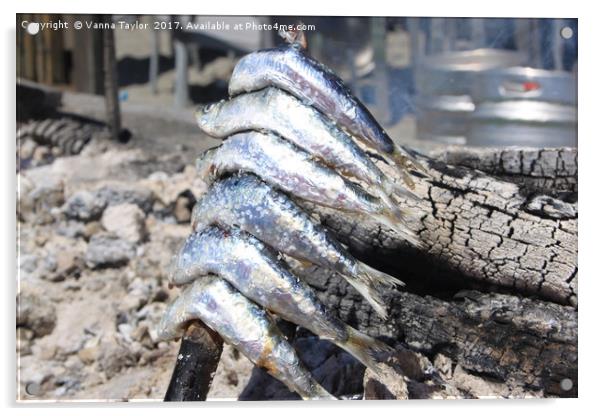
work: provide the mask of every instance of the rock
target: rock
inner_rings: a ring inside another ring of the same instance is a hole
[[[127,288],[127,294],[121,303],[122,308],[127,311],[132,310],[137,310],[148,303],[157,285],[156,281],[148,279],[146,280],[136,276],[129,284]]]
[[[31,346],[31,342],[34,336],[34,332],[30,329],[23,327],[18,327],[16,331],[16,349],[19,356],[23,356],[28,355],[32,353]]]
[[[29,138],[25,138],[20,145],[19,150],[19,157],[23,160],[32,158],[35,150],[37,146],[37,143],[33,140]]]
[[[54,329],[56,325],[57,317],[55,308],[51,302],[46,298],[42,292],[34,288],[30,285],[22,285],[21,290],[17,297],[17,326],[30,329],[36,337],[41,337],[50,334]]]
[[[140,325],[147,327],[147,331],[153,344],[157,344],[159,340],[157,329],[158,325],[165,313],[166,305],[160,302],[153,302],[145,306],[136,313],[136,317],[142,321]]]
[[[75,219],[86,222],[100,219],[103,212],[106,207],[124,204],[133,204],[138,206],[143,212],[147,213],[151,211],[154,203],[154,195],[149,189],[116,183],[110,183],[92,191],[86,190],[77,192],[70,197],[62,208],[63,212],[67,218]]]
[[[105,201],[108,206],[111,206],[125,204],[132,204],[136,205],[145,213],[151,212],[155,199],[155,198],[151,190],[135,185],[128,185],[120,183],[111,183],[111,184],[103,186],[96,190],[97,196]]]
[[[125,367],[130,367],[136,364],[138,358],[132,354],[127,348],[121,345],[114,340],[110,340],[101,343],[101,353],[97,360],[100,370],[104,372],[106,376],[110,379],[118,373]]]
[[[452,379],[453,374],[453,364],[452,360],[448,357],[438,352],[435,356],[433,363],[435,367],[446,380]]]
[[[87,347],[83,348],[77,352],[77,355],[82,362],[86,365],[93,364],[100,357],[101,351],[99,345],[93,345],[95,346]]]
[[[126,203],[107,207],[103,214],[101,222],[103,226],[106,230],[115,234],[119,237],[133,243],[138,243],[144,240],[147,235],[144,212],[136,205],[130,203]]]
[[[85,191],[80,191],[72,195],[66,202],[62,209],[62,210],[66,217],[86,222],[98,219],[100,218],[107,204],[106,199],[100,197],[97,193],[83,190]]]
[[[54,222],[55,218],[53,208],[61,206],[64,201],[64,186],[62,181],[50,178],[39,182],[35,182],[28,178],[27,174],[19,174],[19,188],[17,212],[20,220],[38,225],[46,224]]]
[[[193,201],[192,205],[190,199],[184,196],[180,196],[176,199],[174,207],[173,214],[176,219],[178,223],[186,223],[190,221],[191,215],[191,210],[194,203]]]
[[[79,256],[76,252],[69,250],[65,251],[59,251],[56,255],[56,262],[57,266],[55,271],[52,277],[51,281],[58,281],[63,280],[69,276],[74,275],[80,268],[80,262],[81,260]]]
[[[67,237],[72,238],[79,238],[85,236],[85,232],[86,226],[80,222],[72,220],[67,220],[69,221],[64,221],[60,223],[56,230],[57,234]]]
[[[85,255],[85,261],[87,266],[91,268],[120,267],[128,263],[135,255],[135,249],[132,243],[122,239],[113,234],[107,233],[98,233],[91,238]]]
[[[97,233],[102,231],[104,229],[99,221],[94,221],[86,223],[84,230],[84,235],[83,235],[86,240],[89,241],[92,236]]]
[[[52,155],[52,154],[50,150],[47,146],[39,146],[35,148],[35,149],[32,153],[32,158],[35,163],[35,165],[39,165],[51,159]]]
[[[38,256],[34,254],[22,254],[19,258],[19,268],[21,272],[32,273],[37,269],[38,265]]]
[[[408,389],[405,376],[400,371],[396,371],[393,367],[379,362],[378,366],[380,370],[378,376],[372,369],[367,369],[364,376],[364,400],[405,400],[409,398]]]
[[[163,172],[159,171],[149,175],[147,179],[139,181],[139,185],[151,190],[163,207],[174,207],[178,198],[183,196],[190,199],[194,200],[199,197],[206,188],[206,185],[197,177],[195,168],[187,165],[183,172],[170,176]]]

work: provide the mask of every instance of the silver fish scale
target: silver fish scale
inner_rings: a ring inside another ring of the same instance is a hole
[[[314,107],[333,120],[352,135],[363,141],[372,148],[388,154],[394,153],[394,143],[362,103],[349,91],[340,78],[327,68],[297,48],[289,47],[281,47],[254,52],[244,57],[238,62],[232,74],[229,84],[229,93],[234,96],[245,92],[249,92],[261,89],[271,85],[278,87],[294,95],[305,103]]]
[[[219,176],[226,173],[245,172],[253,173],[272,185],[305,200],[336,209],[352,212],[379,215],[385,210],[379,200],[327,168],[312,160],[308,154],[272,134],[256,132],[246,132],[233,135],[220,146],[207,153],[197,161],[197,169],[201,178],[209,185]]]
[[[192,223],[195,230],[200,231],[212,224],[237,227],[249,233],[275,249],[297,259],[302,260],[352,276],[357,273],[357,262],[335,239],[331,238],[328,231],[320,225],[314,224],[309,215],[283,194],[275,190],[254,176],[246,174],[232,177],[216,182],[195,206],[192,215]]]
[[[225,138],[238,132],[261,129],[270,130],[311,154],[321,159],[325,164],[334,168],[343,174],[375,186],[382,187],[385,180],[384,175],[359,146],[346,134],[340,130],[315,109],[303,104],[290,94],[276,88],[268,87],[266,89],[238,96],[226,101],[200,108],[196,113],[197,122],[203,132],[214,137]]]
[[[164,316],[159,326],[159,333],[162,338],[167,339],[181,335],[183,325],[194,319],[200,319],[209,327],[221,335],[224,340],[232,345],[256,365],[266,368],[270,373],[305,398],[318,397],[330,397],[304,367],[293,348],[280,333],[277,327],[264,310],[252,303],[225,281],[214,276],[206,276],[195,282],[183,291]]]
[[[287,320],[302,326],[324,338],[344,342],[348,337],[345,324],[331,314],[318,299],[312,289],[289,271],[285,263],[277,258],[277,254],[251,235],[237,229],[226,230],[215,227],[209,227],[201,232],[195,233],[189,236],[176,259],[170,278],[171,282],[177,285],[187,284],[208,274],[218,275],[226,280],[251,300],[276,313]]]

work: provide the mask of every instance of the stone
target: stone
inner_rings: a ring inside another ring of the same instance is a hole
[[[92,364],[99,358],[101,354],[101,348],[97,345],[93,345],[95,346],[86,347],[78,351],[77,355],[82,362],[86,365]]]
[[[66,202],[62,208],[64,214],[68,218],[86,222],[98,219],[100,218],[107,204],[106,200],[96,193],[84,190],[85,191],[80,191],[72,195]]]
[[[22,327],[18,327],[16,331],[16,349],[19,356],[23,356],[28,355],[32,353],[31,342],[34,336],[34,332],[30,329]]]
[[[176,199],[174,207],[173,214],[176,219],[177,223],[186,223],[190,221],[191,215],[191,206],[189,198],[184,196],[180,196]]]
[[[30,285],[22,285],[21,290],[17,297],[17,327],[24,327],[30,329],[36,337],[41,337],[50,334],[54,329],[56,325],[57,317],[55,308],[52,303],[48,300],[40,290]]]
[[[85,263],[90,268],[99,268],[120,267],[128,263],[135,255],[135,249],[132,243],[122,239],[113,234],[107,233],[97,233],[90,239],[85,256]]]
[[[371,369],[367,369],[364,376],[364,400],[407,400],[409,397],[407,382],[405,377],[401,371],[398,371],[393,367],[383,363],[378,363],[379,373],[378,375]]]
[[[93,221],[85,224],[84,233],[83,237],[88,241],[89,241],[92,236],[97,233],[102,231],[104,229],[99,221]]]
[[[39,146],[35,148],[35,149],[32,153],[32,158],[36,165],[43,163],[51,158],[52,154],[50,149],[46,146]]]
[[[119,237],[132,243],[140,243],[146,238],[147,234],[145,223],[145,217],[144,213],[137,205],[128,203],[106,207],[101,220],[101,223],[106,230],[113,233]]]
[[[64,221],[59,224],[56,231],[59,235],[75,239],[76,238],[84,237],[85,233],[86,225],[80,222],[72,220],[67,220],[69,221]]]
[[[67,277],[77,273],[75,272],[79,269],[78,264],[80,259],[78,254],[73,251],[68,250],[66,251],[60,251],[56,253],[56,262],[57,266],[54,275],[54,281],[63,280]]]
[[[127,293],[120,305],[126,310],[137,310],[148,303],[152,295],[156,288],[156,280],[142,279],[140,277],[136,277],[128,284]]]
[[[125,347],[113,340],[109,340],[101,343],[101,353],[97,360],[100,370],[104,372],[109,379],[119,373],[123,368],[135,365],[137,361],[137,357],[135,356]]]
[[[25,138],[20,145],[19,150],[19,157],[23,160],[32,158],[36,148],[37,148],[37,143],[33,140],[29,138]]]
[[[21,272],[32,273],[37,269],[38,265],[38,256],[34,254],[22,254],[19,258],[19,268]]]
[[[64,186],[62,181],[50,178],[36,182],[32,180],[25,174],[20,174],[18,180],[19,187],[18,192],[18,203],[17,208],[18,216],[21,221],[28,222],[38,225],[48,224],[54,222],[53,208],[61,206],[64,202]]]
[[[109,206],[125,204],[132,204],[136,205],[145,213],[149,213],[152,209],[155,199],[152,191],[143,187],[119,183],[112,183],[98,188],[95,192],[98,197],[106,201],[107,205]]]

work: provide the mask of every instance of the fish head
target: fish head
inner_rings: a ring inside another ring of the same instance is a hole
[[[197,263],[198,253],[201,246],[201,240],[198,233],[193,232],[184,242],[176,254],[172,258],[167,268],[167,274],[168,282],[173,285],[178,286],[189,283],[195,279],[198,270]]]
[[[207,150],[202,153],[199,157],[196,162],[196,169],[198,174],[203,181],[207,183],[211,182],[215,176],[217,172],[215,161],[217,151],[219,147],[215,147]]]
[[[209,104],[198,106],[195,111],[195,118],[200,129],[207,134],[211,134],[212,127],[216,122],[219,106],[221,102],[215,102]]]

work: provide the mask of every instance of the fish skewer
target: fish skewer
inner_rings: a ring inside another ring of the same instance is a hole
[[[335,209],[366,215],[398,232],[414,245],[418,246],[422,244],[415,234],[404,223],[401,211],[395,210],[378,199],[324,166],[313,160],[310,155],[272,134],[256,132],[234,134],[219,147],[208,150],[197,162],[197,170],[206,184],[210,186],[218,176],[241,171],[253,173],[271,185],[304,200]]]
[[[309,286],[294,275],[283,261],[278,259],[277,253],[249,234],[235,228],[225,230],[215,227],[210,227],[200,232],[194,233],[188,238],[175,258],[171,267],[169,278],[172,284],[181,285],[189,283],[208,274],[214,274],[227,281],[248,298],[284,319],[306,328],[322,338],[333,342],[350,353],[365,365],[378,372],[375,356],[382,352],[390,351],[390,347],[364,334],[345,324],[327,310]]]
[[[306,104],[314,107],[331,119],[344,130],[387,160],[394,163],[404,172],[410,169],[426,170],[405,150],[395,144],[365,106],[356,98],[335,73],[305,53],[298,44],[257,51],[244,56],[234,68],[229,84],[229,94],[233,96],[262,89],[268,86],[274,86],[284,90],[297,97]],[[411,178],[406,174],[404,178],[410,187],[414,186]]]
[[[391,286],[403,283],[393,277],[372,268],[351,256],[344,247],[331,237],[327,229],[312,222],[309,215],[282,193],[272,188],[250,173],[234,176],[215,182],[197,203],[193,209],[191,221],[194,231],[201,231],[212,225],[227,227],[234,226],[252,235],[269,246],[298,260],[327,268],[337,272],[347,280],[372,306],[381,317],[386,318],[386,307],[375,287],[379,285]]]
[[[288,93],[273,87],[269,87],[262,90],[237,96],[229,100],[199,107],[195,113],[197,123],[203,132],[213,137],[224,138],[236,133],[252,130],[271,131],[314,156],[343,175],[365,182],[388,204],[395,205],[388,195],[395,193],[400,196],[415,199],[416,196],[403,187],[388,179],[369,157],[349,136],[334,125],[315,109],[305,105]]]
[[[292,346],[288,343],[266,312],[239,293],[228,283],[214,276],[204,276],[185,289],[175,301],[169,306],[158,327],[159,336],[166,340],[176,338],[182,335],[185,326],[189,321],[199,319],[216,332],[228,343],[233,346],[255,364],[266,369],[270,374],[298,393],[304,399],[337,399],[316,382],[301,362]]]

